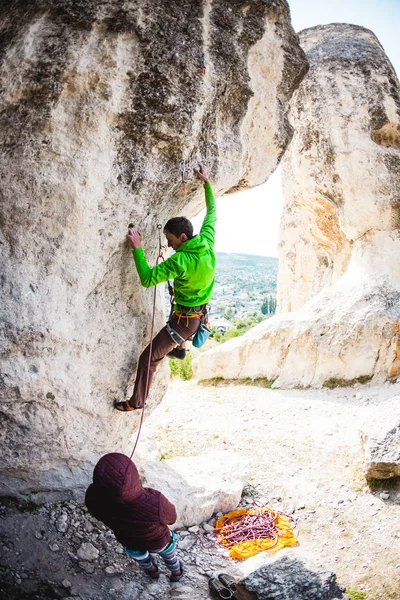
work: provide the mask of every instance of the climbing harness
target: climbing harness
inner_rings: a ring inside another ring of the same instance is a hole
[[[183,194],[187,193],[186,192],[185,170],[185,161],[183,160],[182,159],[179,163],[181,179],[180,188],[180,192]]]
[[[166,327],[167,331],[172,339],[176,344],[180,345],[186,340],[180,336],[169,324],[167,321]]]
[[[149,355],[146,380],[145,391],[144,397],[147,398],[149,383],[150,372],[153,340],[154,327],[156,304],[156,294],[157,286],[154,287],[153,300],[152,317],[149,350]],[[156,262],[156,266],[160,260],[165,260],[162,253],[164,248],[162,244],[161,235],[162,225],[157,223],[157,228],[159,236],[159,250]],[[130,458],[131,460],[137,446],[141,431],[144,416],[145,402],[143,406],[137,435],[136,439]]]

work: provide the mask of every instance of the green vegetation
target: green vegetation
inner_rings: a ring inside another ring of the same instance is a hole
[[[173,450],[169,450],[160,455],[160,461],[163,460],[167,460],[172,458],[176,455],[175,454]]]
[[[327,388],[332,389],[339,387],[351,387],[357,383],[361,384],[365,384],[372,380],[373,375],[364,375],[353,379],[349,380],[333,378],[334,377],[330,378],[324,382],[323,387]]]
[[[42,507],[42,504],[38,504],[33,501],[29,500],[18,503],[17,507],[20,512],[32,512],[37,510]]]
[[[270,295],[267,297],[265,297],[261,306],[261,311],[264,315],[275,314],[277,303],[276,298]]]
[[[233,317],[231,313],[227,310],[222,316],[231,322],[234,326],[233,328],[227,331],[224,334],[215,330],[214,328],[211,329],[212,333],[212,337],[218,342],[222,343],[228,340],[242,335],[248,331],[251,328],[263,321],[265,317],[261,314],[254,311],[245,319]]]
[[[350,598],[350,600],[365,600],[366,596],[366,593],[362,591],[350,589],[349,588],[346,592]]]
[[[183,380],[190,380],[193,376],[192,362],[193,358],[193,353],[187,352],[185,357],[183,360],[179,360],[173,359],[169,361],[170,369],[170,377],[179,377]]]
[[[396,489],[399,487],[400,481],[400,477],[394,477],[390,478],[381,480],[376,479],[372,479],[368,481],[368,485],[371,490],[388,489]]]
[[[200,380],[198,383],[203,386],[212,386],[216,387],[220,386],[237,385],[244,385],[260,387],[270,389],[275,380],[275,379],[270,380],[266,378],[256,378],[232,379],[225,379],[221,377],[216,377],[211,379]]]

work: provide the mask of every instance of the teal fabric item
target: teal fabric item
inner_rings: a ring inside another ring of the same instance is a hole
[[[211,333],[210,329],[207,328],[204,324],[200,324],[199,328],[192,341],[192,345],[198,348],[202,347],[207,340]]]
[[[125,553],[136,560],[145,560],[149,558],[149,552],[147,551],[139,551],[131,549],[127,547],[124,547],[124,551],[127,552]]]
[[[158,553],[169,552],[175,549],[177,544],[177,537],[175,532],[171,531],[171,538],[169,542],[163,548],[155,550],[150,550],[151,553]],[[144,559],[148,557],[150,551],[136,550],[126,547],[124,547],[124,551],[133,558],[138,559]]]

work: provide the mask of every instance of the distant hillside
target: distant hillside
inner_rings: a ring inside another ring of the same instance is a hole
[[[278,258],[243,254],[216,252],[217,264],[214,289],[211,301],[211,314],[222,314],[226,311],[230,314],[243,318],[248,314],[261,311],[261,307],[265,298],[275,298],[277,281],[278,265]],[[169,310],[169,297],[166,289],[165,293],[167,310]]]
[[[277,271],[278,265],[278,258],[262,256],[243,254],[230,253],[216,252],[217,261],[217,265],[222,267],[227,265],[240,267],[247,266],[268,266]]]
[[[217,263],[215,282],[211,304],[213,314],[227,312],[242,317],[251,312],[260,312],[262,304],[265,298],[275,298],[277,281],[278,265],[278,258],[243,254],[221,253],[216,253]]]

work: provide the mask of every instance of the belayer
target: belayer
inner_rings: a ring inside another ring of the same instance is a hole
[[[175,522],[177,517],[174,505],[159,491],[151,488],[143,487],[137,468],[128,457],[120,453],[111,453],[102,457],[96,465],[93,474],[93,482],[86,491],[85,503],[90,513],[113,531],[117,540],[122,544],[127,555],[134,559],[151,578],[155,579],[159,578],[159,570],[151,554],[159,554],[170,572],[170,582],[180,581],[183,574],[183,566],[176,553],[177,537],[168,527]]]
[[[210,300],[214,283],[216,260],[214,251],[215,235],[216,205],[213,191],[204,167],[200,166],[200,170],[194,169],[196,176],[203,181],[207,211],[199,234],[194,236],[192,223],[185,217],[176,217],[169,220],[164,227],[164,233],[169,246],[176,252],[162,263],[151,268],[148,266],[142,246],[142,234],[138,231],[130,229],[127,237],[132,248],[136,267],[141,283],[146,288],[174,279],[174,300],[173,311],[166,325],[153,339],[149,374],[148,390],[149,390],[155,370],[162,359],[168,354],[178,356],[185,353],[175,347],[181,345],[198,331],[207,304]],[[139,357],[137,372],[133,394],[129,400],[121,402],[114,402],[114,406],[117,410],[125,412],[144,407],[146,399],[146,387],[149,359],[150,345],[148,345]]]

